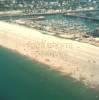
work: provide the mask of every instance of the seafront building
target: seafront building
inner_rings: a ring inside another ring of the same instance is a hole
[[[11,7],[15,8],[18,7],[16,8],[20,7],[18,8],[22,7],[20,8],[25,7],[30,7],[34,8],[32,7],[37,8],[47,8],[45,9],[50,8],[55,9],[59,8],[64,9],[62,8],[69,9],[76,9],[82,7],[80,8],[93,7],[97,8],[99,3],[99,1],[97,0],[0,0],[0,7],[3,8],[10,8]]]

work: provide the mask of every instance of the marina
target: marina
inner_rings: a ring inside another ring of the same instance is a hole
[[[0,100],[99,100],[99,1],[97,0],[0,0]]]
[[[57,36],[62,38],[66,38],[78,40],[83,40],[81,39],[86,38],[89,40],[86,42],[90,41],[90,37],[94,37],[92,35],[92,33],[95,29],[99,27],[99,21],[98,23],[97,19],[89,18],[90,17],[85,17],[83,18],[78,16],[72,15],[56,14],[46,15],[46,14],[43,16],[36,16],[28,15],[18,16],[2,17],[3,18],[2,20],[9,22],[16,23],[22,25],[27,26],[31,28],[35,28],[47,34],[47,33],[52,35],[51,33],[55,33],[53,35]]]
[[[97,17],[99,15],[98,10],[99,9],[92,9],[86,10],[88,9],[82,10],[71,10],[73,11],[66,10],[68,11],[60,10],[50,10],[50,9],[45,11],[44,8],[43,10],[42,8],[40,13],[38,8],[37,10],[32,10],[28,12],[23,12],[19,13],[19,15],[12,13],[7,15],[1,14],[0,19],[1,21],[5,21],[22,25],[32,28],[34,28],[42,32],[43,33],[56,36],[62,38],[70,39],[80,41],[85,42],[99,46],[97,39],[94,38],[96,34],[97,37],[98,35],[98,33],[96,33],[93,36],[93,32],[96,32],[95,30],[99,27],[99,18]],[[91,17],[88,16],[91,15]],[[95,15],[96,17],[94,17]],[[97,16],[96,15],[97,13]]]

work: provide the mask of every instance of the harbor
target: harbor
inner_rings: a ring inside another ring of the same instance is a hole
[[[84,42],[92,44],[96,46],[99,46],[99,40],[98,33],[94,33],[94,35],[93,36],[93,32],[97,32],[96,31],[99,27],[99,18],[97,16],[99,15],[98,11],[99,11],[98,9],[93,10],[95,9],[76,10],[69,10],[65,11],[64,9],[60,10],[60,9],[55,10],[53,9],[46,9],[48,10],[41,9],[41,11],[39,11],[39,9],[31,11],[33,10],[30,9],[29,11],[18,11],[8,12],[5,14],[6,13],[1,13],[0,18],[1,21],[5,21],[9,22],[14,23],[25,26],[32,28],[34,28],[45,34],[51,35],[62,38],[75,40],[76,41]]]
[[[61,38],[73,39],[74,40],[83,41],[93,44],[97,46],[99,46],[98,41],[93,37],[92,32],[96,30],[99,26],[99,24],[98,19],[89,17],[85,17],[81,16],[64,14],[66,15],[62,14],[52,14],[36,15],[38,16],[34,15],[24,15],[26,14],[19,16],[5,16],[1,17],[1,20],[22,25],[32,28],[34,28],[42,32],[47,34],[52,35],[53,32],[53,35]]]
[[[0,100],[99,100],[99,1],[97,0],[0,0]]]

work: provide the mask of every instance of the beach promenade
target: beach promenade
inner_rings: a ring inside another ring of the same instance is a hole
[[[98,87],[99,85],[99,48],[89,44],[77,42],[75,41],[65,39],[61,39],[53,36],[45,35],[34,29],[30,29],[23,26],[8,23],[4,22],[0,22],[0,45],[4,47],[8,48],[23,55],[25,55],[42,63],[49,65],[49,68],[60,72],[64,75],[68,75],[76,79],[77,80],[82,81],[86,84],[91,86],[92,87]]]

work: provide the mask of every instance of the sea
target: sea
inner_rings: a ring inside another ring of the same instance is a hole
[[[99,100],[99,91],[88,87],[89,86],[86,86],[80,82],[78,82],[72,78],[68,77],[70,76],[65,76],[54,70],[51,70],[48,66],[31,59],[25,56],[23,56],[17,53],[6,48],[0,47],[0,100]]]

